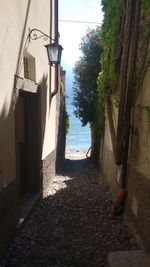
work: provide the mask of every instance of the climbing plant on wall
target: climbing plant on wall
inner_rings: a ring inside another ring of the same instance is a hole
[[[130,127],[131,107],[138,94],[142,85],[145,74],[149,65],[149,49],[150,27],[149,23],[150,9],[149,1],[147,0],[140,1],[128,0],[124,1],[118,0],[102,0],[102,6],[104,13],[104,21],[102,27],[102,33],[101,40],[102,38],[103,51],[101,59],[101,71],[98,78],[99,96],[99,105],[101,105],[102,99],[104,99],[109,123],[114,155],[116,164],[118,165],[122,164],[124,155],[127,151]],[[117,128],[115,125],[113,114],[114,105],[118,107],[118,115]]]
[[[104,131],[105,109],[105,100],[110,94],[114,96],[114,101],[118,102],[117,99],[118,92],[117,90],[119,73],[118,72],[120,66],[121,44],[121,35],[120,31],[122,10],[121,9],[121,1],[117,1],[113,0],[112,1],[106,0],[102,2],[102,9],[104,13],[104,19],[102,27],[101,35],[101,39],[103,50],[100,60],[101,64],[101,71],[98,77],[98,89],[99,95],[98,100],[99,120],[100,130],[102,134]],[[114,130],[112,125],[112,136]],[[110,113],[113,111],[111,109]]]
[[[139,35],[139,39],[137,55],[136,66],[136,81],[134,90],[133,101],[132,100],[133,104],[134,104],[140,92],[141,88],[143,84],[144,78],[150,63],[150,4],[149,0],[144,0],[142,1],[141,2],[141,13],[140,20]]]

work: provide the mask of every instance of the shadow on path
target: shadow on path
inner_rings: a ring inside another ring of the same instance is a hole
[[[47,191],[47,197],[42,200],[25,227],[18,235],[10,247],[6,256],[0,263],[0,266],[7,267],[13,266],[24,267],[72,267],[76,266],[81,267],[98,267],[105,266],[106,255],[109,251],[120,250],[125,250],[133,248],[133,241],[127,227],[123,224],[121,216],[114,221],[109,221],[108,216],[112,203],[110,194],[107,187],[97,172],[91,164],[89,160],[85,159],[80,159],[72,160],[66,159],[61,170],[61,174],[54,177],[52,186]]]

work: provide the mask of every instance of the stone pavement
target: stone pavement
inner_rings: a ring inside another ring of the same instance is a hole
[[[70,153],[64,163],[63,168],[60,174],[54,177],[52,185],[47,190],[45,197],[40,203],[25,226],[16,237],[9,248],[5,258],[0,260],[0,267],[99,267],[106,266],[106,257],[109,251],[131,250],[138,249],[121,216],[112,221],[107,218],[112,206],[111,196],[107,187],[104,183],[102,179],[89,160],[85,158],[84,154],[77,153],[73,155]]]

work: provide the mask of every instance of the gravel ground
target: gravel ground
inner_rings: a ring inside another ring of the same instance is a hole
[[[23,229],[19,233],[9,248],[6,256],[0,262],[0,267],[76,267],[100,267],[105,266],[107,253],[111,251],[137,249],[136,245],[121,216],[112,221],[107,218],[112,206],[112,199],[107,187],[91,163],[85,158],[85,154],[78,153],[74,154],[69,153],[65,161],[60,175],[55,176],[51,187],[47,189],[45,198],[41,201]]]

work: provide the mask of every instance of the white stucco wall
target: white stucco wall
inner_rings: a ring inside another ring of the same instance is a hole
[[[35,41],[28,42],[27,37],[29,33],[29,29],[37,28],[48,34],[50,30],[50,0],[14,0],[12,1],[0,0],[0,19],[1,31],[0,54],[0,145],[0,155],[1,153],[0,169],[2,169],[2,174],[0,177],[0,188],[4,187],[16,178],[15,161],[15,130],[13,98],[14,86],[14,74],[23,77],[24,73],[23,66],[23,61],[24,53],[28,53],[35,58],[35,64],[36,80],[35,82],[40,84],[46,76],[46,82],[47,86],[45,96],[46,94],[46,108],[45,105],[45,100],[41,105],[45,127],[44,128],[44,137],[42,157],[45,157],[55,149],[55,130],[56,101],[54,96],[51,106],[49,104],[49,68],[46,51],[43,39]],[[46,121],[44,117],[46,113]],[[41,85],[41,90],[44,90]]]

